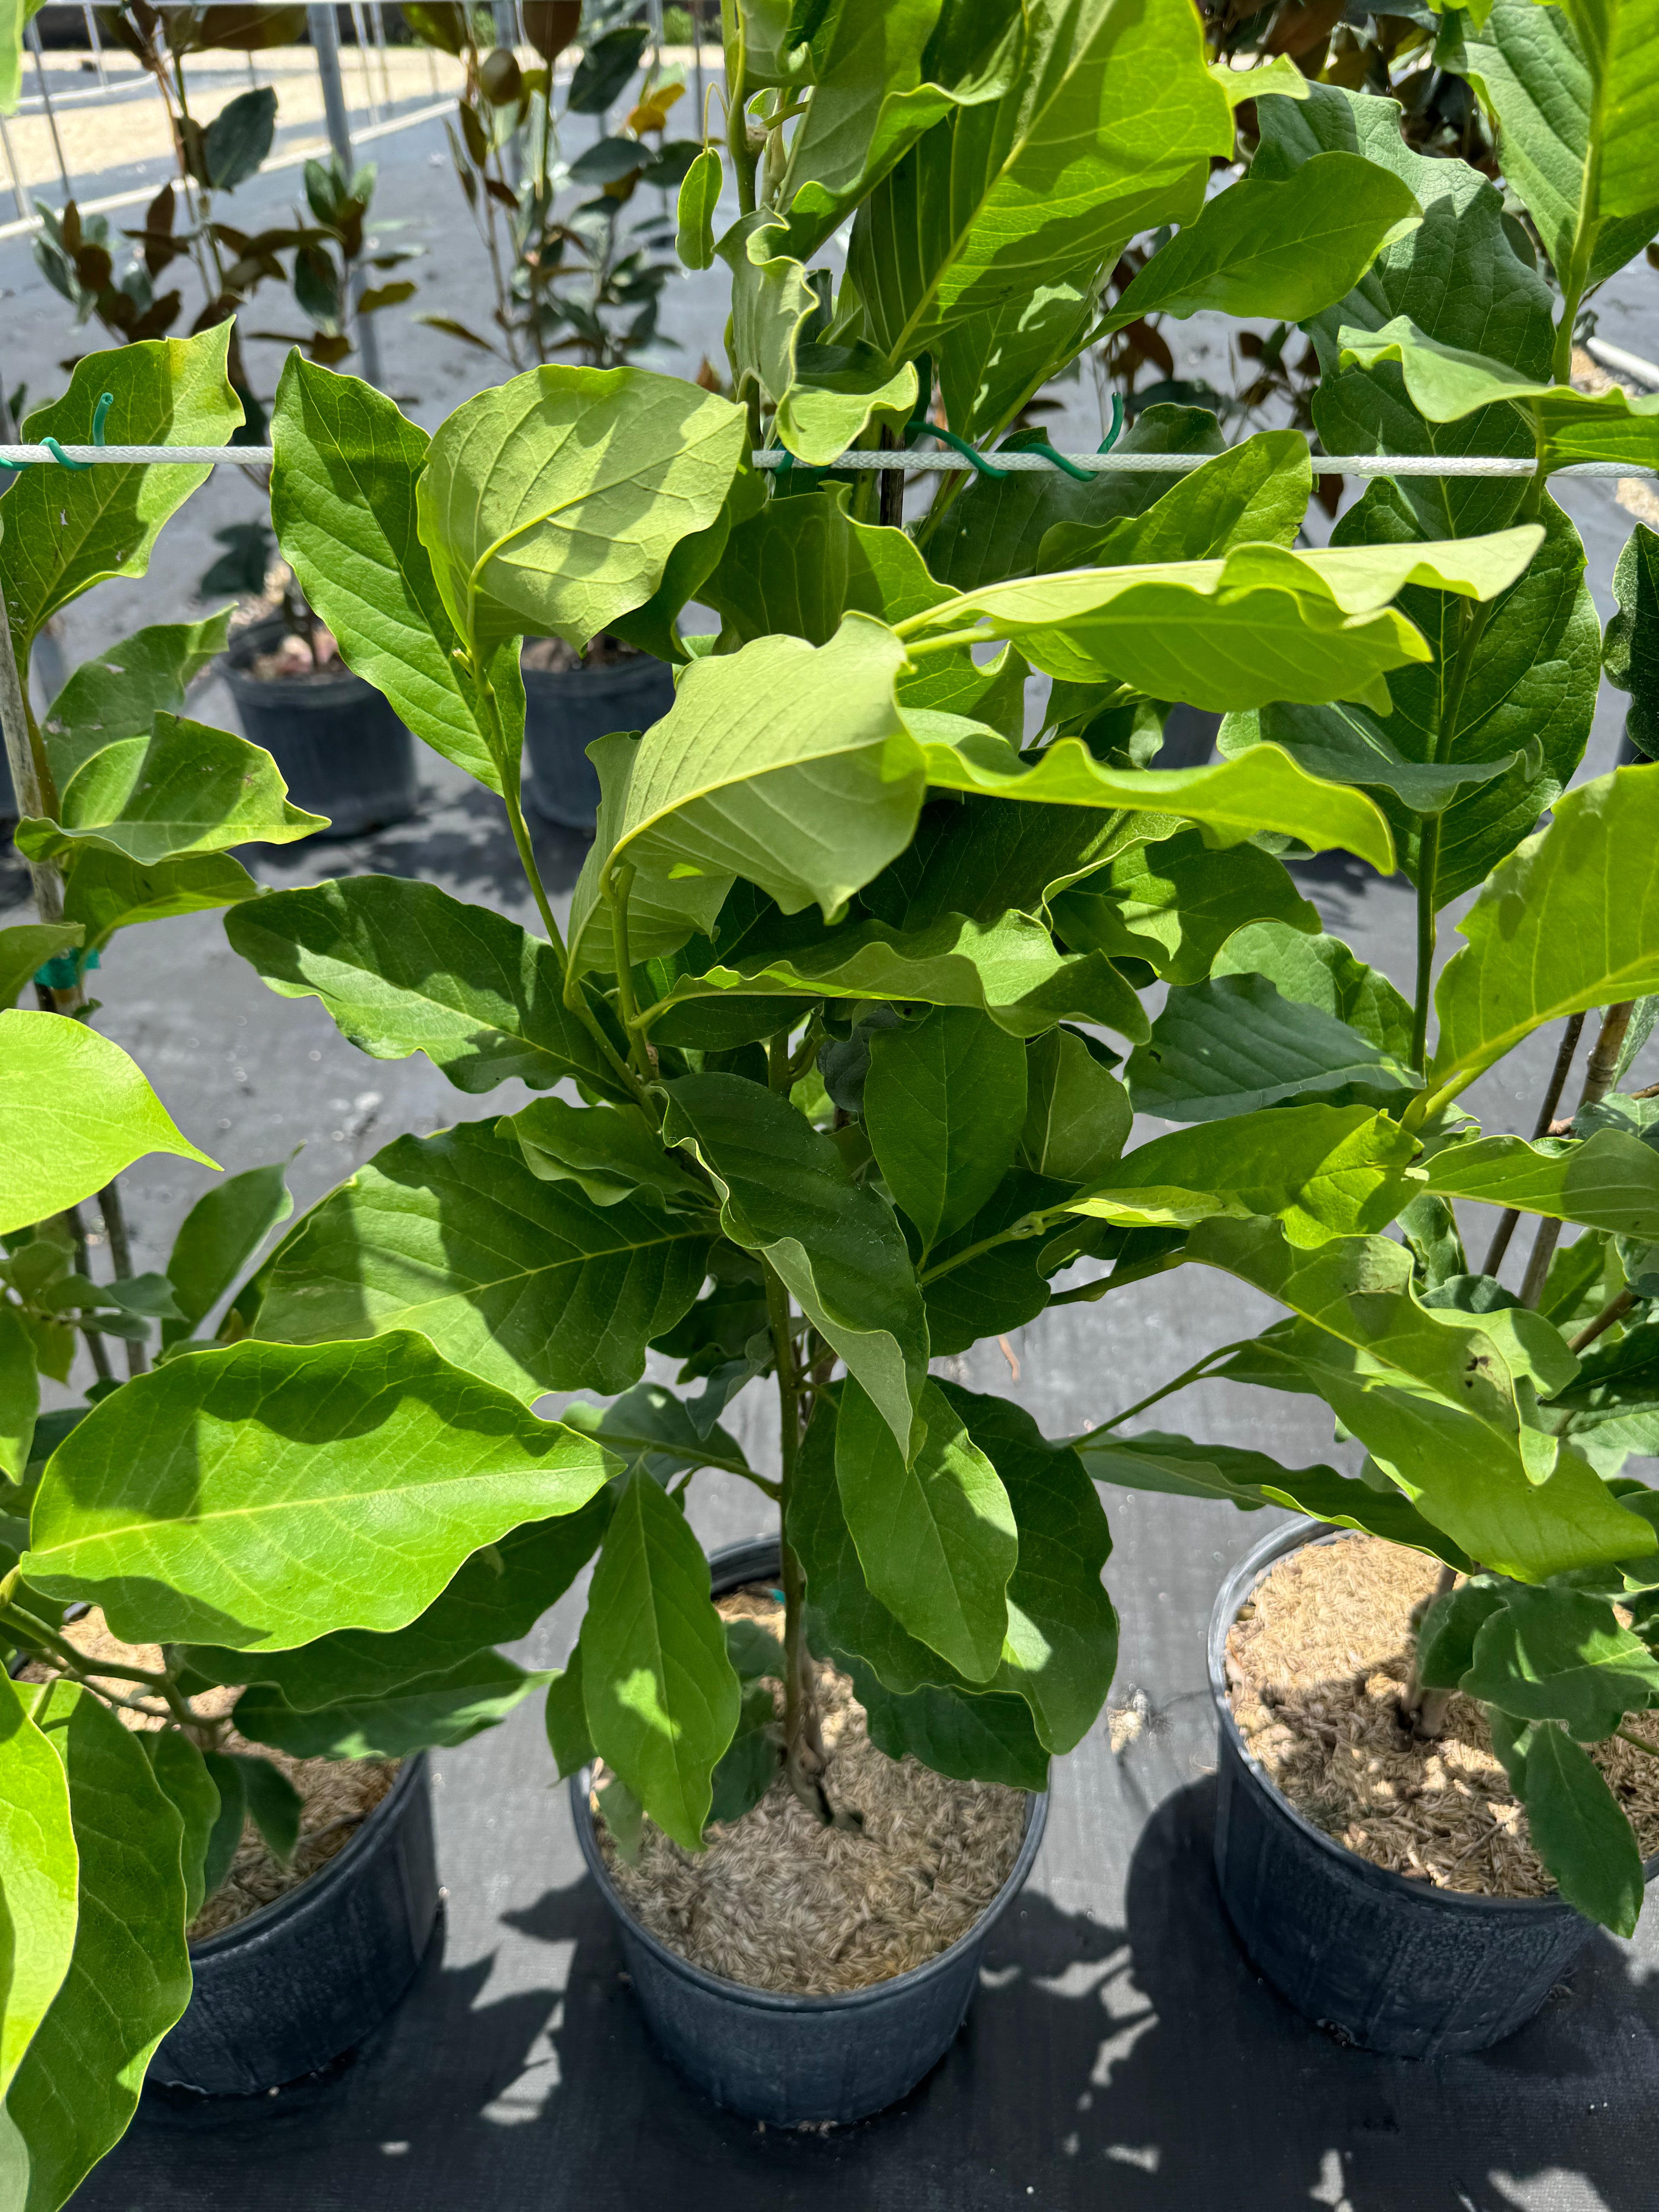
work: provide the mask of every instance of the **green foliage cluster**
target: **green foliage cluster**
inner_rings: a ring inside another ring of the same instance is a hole
[[[283,554],[350,666],[504,805],[541,930],[391,876],[261,892],[233,848],[307,833],[268,756],[181,716],[186,674],[221,639],[214,623],[148,631],[75,675],[41,723],[6,707],[40,919],[0,937],[8,983],[155,917],[221,906],[232,945],[281,997],[313,997],[370,1056],[426,1055],[483,1113],[388,1146],[264,1249],[287,1209],[279,1166],[217,1184],[185,1219],[164,1273],[96,1285],[76,1249],[76,1207],[145,1148],[192,1149],[70,987],[0,1028],[0,1444],[6,1453],[0,1631],[48,1680],[0,1691],[8,2152],[50,2212],[125,2125],[149,2052],[187,2000],[186,1923],[248,1812],[282,1850],[294,1817],[256,1754],[235,1766],[191,1699],[228,1683],[248,1741],[345,1759],[459,1742],[535,1692],[560,1771],[604,1759],[606,1818],[624,1843],[647,1815],[690,1850],[777,1778],[833,1818],[808,1656],[849,1671],[879,1747],[947,1772],[1036,1788],[1100,1713],[1116,1654],[1101,1482],[1303,1511],[1426,1551],[1449,1571],[1419,1652],[1424,1698],[1459,1684],[1483,1702],[1545,1860],[1573,1904],[1627,1931],[1642,1893],[1636,1844],[1585,1748],[1659,1700],[1659,1510],[1623,1464],[1659,1444],[1659,1110],[1620,1085],[1659,1000],[1659,768],[1638,765],[1575,788],[1604,647],[1551,472],[1582,453],[1652,465],[1654,415],[1562,375],[1583,300],[1659,228],[1653,0],[1498,1],[1472,39],[1508,179],[1547,241],[1560,311],[1484,175],[1408,148],[1386,100],[1263,71],[1249,174],[1210,194],[1240,90],[1185,0],[742,1],[726,9],[731,130],[687,170],[678,221],[687,264],[730,271],[732,398],[635,367],[538,366],[465,403],[430,438],[368,386],[291,355],[275,408],[271,516]],[[1109,473],[951,474],[908,527],[835,457],[936,421],[983,453],[1087,342],[1126,243],[1170,228],[1138,281],[1170,312],[1295,316],[1323,364],[1315,415],[1326,453],[1516,454],[1529,475],[1379,478],[1321,549],[1304,541],[1313,468],[1301,438],[1267,433],[1230,451],[1198,410],[1147,409]],[[1018,1405],[936,1377],[939,1357],[1177,1267],[1217,1270],[1274,1298],[1285,1317],[1188,1370],[1318,1397],[1368,1455],[1358,1476],[1126,1425],[1049,1440]],[[538,873],[520,805],[521,641],[606,629],[676,661],[677,701],[654,727],[601,738],[599,831],[562,928]],[[23,678],[40,624],[94,581],[138,573],[199,467],[25,472],[0,504],[0,580]],[[112,441],[223,442],[238,425],[222,327],[88,361],[29,432],[70,435],[107,385]],[[684,1501],[702,1468],[745,1479],[780,1512],[787,1623],[781,1648],[726,1635]],[[1336,848],[1408,874],[1419,896],[1419,963],[1401,988],[1322,931],[1284,857]],[[1543,1026],[1601,1015],[1571,1123],[1487,1134],[1461,1103],[1474,1079]],[[155,1728],[130,1734],[62,1632],[72,1601],[164,1656],[130,1691]],[[1651,704],[1650,550],[1638,540],[1607,648],[1616,678]],[[552,1680],[503,1656],[592,1563],[580,1639]],[[132,1371],[39,1419],[39,1379],[115,1335]],[[1164,717],[1182,699],[1226,714],[1218,763],[1160,769]],[[722,1416],[763,1377],[779,1401],[778,1459],[754,1467]],[[1504,1222],[1484,1267],[1466,1257],[1457,1209],[1483,1204]],[[1519,1297],[1497,1278],[1517,1216],[1540,1224]],[[1433,981],[1437,917],[1471,890],[1461,948]],[[1052,679],[1040,730],[1024,726],[1028,672]],[[714,639],[680,635],[693,598],[720,616]],[[93,1809],[124,1802],[120,1858]],[[814,258],[850,224],[839,282]],[[1137,1107],[1177,1126],[1132,1146]],[[1574,71],[1583,102],[1532,96]]]

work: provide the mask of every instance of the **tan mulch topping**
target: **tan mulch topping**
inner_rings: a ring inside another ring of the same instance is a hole
[[[944,1778],[908,1757],[896,1764],[867,1741],[864,1713],[846,1676],[822,1663],[815,1669],[828,1764],[825,1784],[832,1805],[863,1814],[863,1832],[824,1826],[779,1778],[764,1800],[740,1821],[715,1828],[705,1850],[690,1854],[646,1820],[638,1866],[623,1863],[601,1819],[598,1838],[611,1878],[637,1918],[660,1941],[702,1968],[745,1985],[799,1995],[857,1990],[923,1965],[963,1936],[996,1897],[1011,1872],[1024,1832],[1025,1796],[1017,1790]],[[743,1591],[718,1602],[727,1619],[747,1614],[782,1638],[782,1607],[763,1592]]]
[[[1347,1534],[1329,1544],[1311,1545],[1277,1562],[1243,1609],[1226,1641],[1230,1703],[1249,1749],[1298,1813],[1355,1853],[1387,1869],[1463,1893],[1515,1897],[1552,1895],[1555,1887],[1530,1845],[1524,1814],[1495,1755],[1478,1705],[1459,1693],[1449,1699],[1442,1737],[1419,1742],[1401,1717],[1401,1698],[1409,1677],[1413,1611],[1434,1594],[1439,1569],[1431,1558],[1370,1536]],[[1614,1740],[1589,1748],[1632,1821],[1644,1856],[1659,1851],[1659,1761]],[[1659,1746],[1659,1724],[1645,1716],[1629,1723]]]

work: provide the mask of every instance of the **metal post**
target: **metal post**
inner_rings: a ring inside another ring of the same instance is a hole
[[[54,112],[47,87],[38,29],[32,20],[26,28],[26,38],[33,53],[40,95],[48,124],[66,202],[74,199],[74,189],[70,179]]]
[[[389,74],[384,10],[380,0],[372,0],[368,10],[373,39],[378,59],[383,102],[388,111],[394,104],[394,95]]]
[[[0,113],[0,150],[3,151],[14,198],[19,218],[26,222],[33,221],[33,210],[24,195],[21,173],[3,115]]]
[[[381,118],[374,88],[368,51],[369,43],[365,10],[359,0],[352,0],[350,10],[370,118],[371,125],[377,125]]]
[[[328,136],[335,158],[348,181],[356,172],[340,70],[337,25],[332,4],[311,4],[307,9],[323,94]],[[364,378],[379,388],[381,373],[377,333],[373,317],[356,313],[356,296],[353,300],[353,319]],[[361,295],[367,272],[360,272],[354,280],[354,295]]]
[[[94,9],[91,4],[83,4],[82,10],[94,62],[99,85],[105,88],[107,82],[101,45],[97,27]]]

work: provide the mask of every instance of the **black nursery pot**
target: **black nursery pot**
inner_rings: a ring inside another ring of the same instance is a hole
[[[1024,1840],[1009,1878],[979,1921],[950,1948],[914,1971],[856,1991],[828,1996],[797,1996],[752,1989],[712,1974],[684,1959],[641,1927],[611,1882],[598,1845],[586,1770],[570,1783],[572,1812],[583,1856],[617,1922],[633,1984],[655,2039],[680,2069],[714,2102],[750,2118],[780,2125],[853,2122],[878,2112],[904,2097],[938,2063],[959,2031],[976,1988],[981,1957],[993,1927],[1022,1889],[1037,1855],[1047,1820],[1048,1796],[1029,1795]],[[716,1597],[753,1582],[775,1582],[781,1567],[775,1539],[726,1547],[711,1561]]]
[[[1509,1899],[1453,1892],[1379,1868],[1336,1842],[1295,1811],[1248,1750],[1226,1695],[1225,1640],[1240,1608],[1275,1561],[1310,1542],[1341,1540],[1306,1519],[1273,1530],[1241,1561],[1222,1587],[1209,1627],[1209,1680],[1218,1721],[1218,1795],[1214,1852],[1218,1880],[1229,1917],[1251,1962],[1301,2014],[1353,2044],[1395,2056],[1430,2058],[1487,2049],[1526,2024],[1594,1932],[1592,1924],[1559,1899]]]
[[[641,731],[664,717],[675,702],[672,668],[659,659],[642,654],[605,666],[552,671],[526,667],[522,672],[526,692],[526,748],[532,775],[526,798],[537,815],[562,826],[592,832],[600,793],[599,776],[585,750],[595,739],[616,731]]]
[[[416,1972],[434,1926],[439,1900],[428,1765],[424,1753],[408,1759],[388,1792],[344,1847],[313,1877],[240,1923],[191,1947],[193,1991],[185,2013],[163,2039],[148,2069],[150,2081],[212,2095],[252,2095],[297,2081],[355,2048],[398,2004]]]
[[[337,678],[312,681],[259,680],[247,672],[253,659],[279,645],[286,628],[281,617],[251,624],[233,640],[224,672],[246,738],[272,754],[295,804],[328,817],[331,827],[319,836],[351,837],[407,819],[417,811],[419,795],[413,738],[384,697],[365,681],[343,667]]]

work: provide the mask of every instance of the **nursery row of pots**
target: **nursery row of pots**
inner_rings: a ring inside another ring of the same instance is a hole
[[[1358,2046],[1419,2060],[1483,2050],[1516,2032],[1533,2016],[1591,1935],[1591,1924],[1563,1900],[1462,1893],[1388,1871],[1346,1847],[1297,1811],[1249,1750],[1227,1694],[1227,1634],[1270,1569],[1308,1545],[1349,1540],[1305,1519],[1275,1526],[1224,1581],[1209,1624],[1208,1680],[1218,1722],[1217,1881],[1231,1922],[1250,1962],[1303,2016]],[[351,2051],[392,2012],[409,1990],[438,1922],[440,1894],[427,1753],[412,1756],[347,1847],[298,1889],[192,1948],[193,1997],[150,2064],[150,2081],[210,2095],[252,2095],[297,2081]],[[750,1987],[706,1971],[657,1938],[629,1908],[601,1855],[590,1771],[569,1781],[572,1821],[586,1869],[611,1911],[631,1982],[655,2040],[694,2085],[720,2106],[776,2125],[854,2122],[896,2103],[934,2068],[964,2023],[990,1937],[1033,1870],[1046,1829],[1048,1795],[1028,1792],[1023,1840],[1001,1890],[968,1932],[924,1966],[849,1993],[803,1996]],[[712,1559],[714,1596],[778,1577],[778,1543],[763,1539],[728,1547]]]

